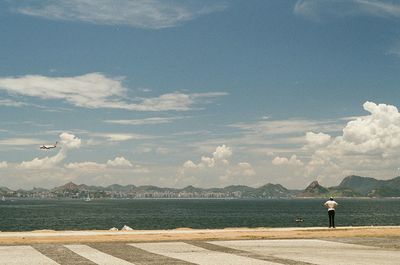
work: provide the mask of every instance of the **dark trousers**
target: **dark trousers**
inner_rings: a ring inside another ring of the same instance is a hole
[[[330,210],[328,211],[329,221],[329,227],[331,227],[335,228],[334,218],[335,216],[335,210]]]

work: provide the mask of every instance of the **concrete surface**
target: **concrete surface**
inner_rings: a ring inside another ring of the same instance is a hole
[[[105,253],[86,245],[66,245],[65,247],[77,254],[97,264],[102,265],[106,265],[110,264],[117,265],[130,265],[134,264]]]
[[[196,264],[205,265],[223,264],[238,265],[276,265],[279,263],[275,263],[236,255],[228,253],[219,252],[213,251],[206,249],[182,242],[166,242],[164,243],[147,243],[129,244],[131,245],[149,252],[182,260]]]
[[[230,248],[238,249],[262,255],[268,255],[286,259],[293,260],[315,264],[328,265],[332,264],[341,265],[364,265],[369,264],[392,265],[398,265],[400,261],[400,251],[387,250],[375,247],[319,240],[308,239],[304,240],[300,239],[294,240],[268,240],[246,241],[232,241],[208,242]]]
[[[30,246],[2,246],[0,249],[0,265],[26,265],[30,264],[51,265],[57,265],[58,263],[47,257],[43,255],[39,252]]]
[[[344,238],[333,241],[334,239],[325,240],[307,239],[246,240],[220,241],[155,242],[149,243],[115,243],[111,242],[105,243],[75,244],[35,244],[23,246],[0,246],[0,265],[91,265],[95,264],[112,265],[126,265],[130,264],[141,265],[187,265],[191,264],[210,265],[256,265],[260,264],[309,265],[318,264],[325,265],[329,264],[350,265],[387,265],[400,264],[400,251],[390,246],[400,244],[400,238],[375,238],[380,242],[379,247],[371,246],[373,239],[369,238],[365,239],[361,238],[349,240]],[[343,243],[344,239],[352,243]]]

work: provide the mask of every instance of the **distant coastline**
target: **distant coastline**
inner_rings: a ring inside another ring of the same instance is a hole
[[[141,186],[129,185],[123,186],[118,184],[114,184],[106,187],[98,186],[89,186],[84,184],[78,185],[74,183],[70,182],[64,185],[50,189],[40,188],[34,188],[30,190],[12,190],[6,187],[0,187],[0,197],[4,200],[12,198],[49,198],[84,199],[89,196],[92,198],[118,198],[123,199],[135,198],[139,199],[144,198],[180,198],[184,199],[197,198],[201,199],[214,198],[258,198],[262,199],[277,198],[325,198],[331,196],[337,197],[378,198],[383,198],[400,197],[400,176],[389,180],[378,180],[374,178],[356,176],[352,175],[344,178],[338,186],[330,187],[323,187],[317,181],[313,181],[305,190],[291,190],[286,188],[279,184],[273,184],[269,183],[260,187],[256,188],[240,185],[233,185],[222,188],[200,188],[189,186],[180,189],[174,188],[163,188],[155,186]]]

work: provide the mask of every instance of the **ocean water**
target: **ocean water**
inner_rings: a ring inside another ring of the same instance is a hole
[[[327,210],[323,207],[324,199],[271,199],[265,200],[237,199],[231,200],[213,199],[145,199],[123,200],[93,200],[89,202],[77,200],[28,200],[0,201],[0,231],[24,231],[44,229],[62,230],[107,229],[114,227],[121,228],[124,224],[136,229],[170,229],[183,227],[198,228],[253,227],[267,227],[326,226],[328,222]],[[339,207],[336,213],[336,226],[400,225],[400,199],[338,199]],[[298,223],[294,221],[299,217],[304,218],[304,223]]]

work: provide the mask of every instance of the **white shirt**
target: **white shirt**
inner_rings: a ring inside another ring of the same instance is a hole
[[[332,200],[328,200],[324,205],[328,208],[328,211],[333,210],[335,210],[336,206],[337,208],[338,203],[336,203],[336,202]]]

